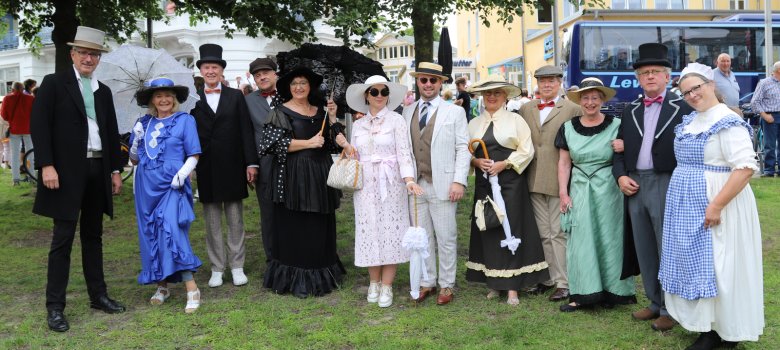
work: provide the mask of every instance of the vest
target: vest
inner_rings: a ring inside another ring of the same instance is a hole
[[[431,147],[432,136],[437,115],[439,108],[430,116],[422,133],[419,127],[419,104],[411,119],[410,128],[413,152],[416,162],[418,172],[417,177],[432,183]]]

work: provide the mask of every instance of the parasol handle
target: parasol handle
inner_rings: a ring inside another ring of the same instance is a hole
[[[329,117],[329,113],[327,107],[326,109],[325,117],[323,120],[321,128],[318,135],[321,136],[323,135],[324,131],[325,125]],[[333,100],[333,96],[335,87],[335,84],[331,89],[331,93],[329,99],[329,100]]]
[[[475,143],[479,143],[482,149],[485,159],[490,159],[488,153],[485,142],[481,139],[476,139],[476,138],[470,140],[468,146],[469,151],[473,154],[475,153],[475,149],[473,148],[473,144]]]
[[[414,226],[417,227],[418,227],[418,220],[417,201],[417,196],[415,195],[413,195],[414,199]]]

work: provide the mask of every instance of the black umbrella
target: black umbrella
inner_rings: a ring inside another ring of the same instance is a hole
[[[326,97],[332,96],[338,107],[338,115],[349,111],[345,96],[347,87],[352,84],[359,83],[364,83],[367,78],[373,75],[379,75],[387,78],[381,64],[345,46],[331,46],[306,43],[299,48],[288,52],[282,52],[277,55],[280,77],[298,66],[304,66],[323,76],[323,83],[320,88]]]
[[[448,29],[447,27],[443,27],[440,35],[438,51],[438,62],[443,68],[443,75],[449,77],[445,83],[450,83],[453,81],[452,76],[453,61],[452,54],[452,47]]]

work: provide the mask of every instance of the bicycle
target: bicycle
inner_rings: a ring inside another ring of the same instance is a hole
[[[124,170],[122,174],[122,181],[124,182],[132,177],[135,168],[129,160],[129,150],[130,148],[128,144],[130,133],[124,135],[120,135],[120,158],[124,166]],[[38,178],[37,171],[32,166],[34,158],[34,149],[28,149],[25,153],[22,160],[21,168],[21,172],[27,175],[32,182],[37,182]]]

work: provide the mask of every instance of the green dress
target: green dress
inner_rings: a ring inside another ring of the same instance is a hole
[[[570,301],[583,305],[602,304],[627,304],[636,302],[633,277],[621,280],[623,253],[623,196],[611,173],[613,152],[610,142],[617,137],[620,120],[610,116],[605,116],[604,121],[598,126],[586,127],[581,124],[581,117],[576,117],[562,126],[556,139],[556,147],[568,150],[572,161],[572,167],[569,186],[569,195],[572,200],[572,225],[567,244],[567,265],[570,294]]]

